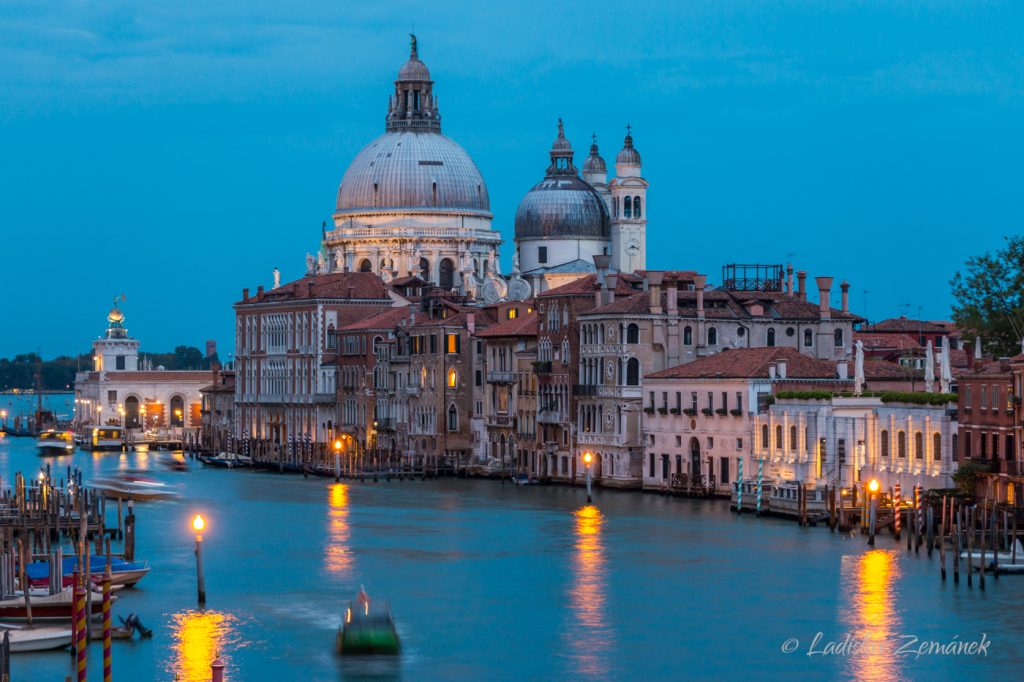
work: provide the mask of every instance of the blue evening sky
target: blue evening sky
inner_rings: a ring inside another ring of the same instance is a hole
[[[233,342],[232,304],[245,286],[269,285],[276,265],[286,280],[302,276],[306,251],[315,251],[347,162],[380,131],[393,78],[408,54],[408,32],[414,23],[422,55],[435,80],[446,132],[469,150],[488,182],[496,226],[506,237],[502,264],[511,267],[512,218],[519,199],[542,176],[560,115],[577,153],[585,155],[593,130],[610,165],[630,121],[649,183],[648,267],[698,269],[716,283],[726,262],[794,262],[797,268],[850,280],[854,310],[874,319],[920,309],[927,319],[949,316],[948,281],[967,255],[999,247],[1003,235],[1022,231],[1021,166],[1024,155],[1024,3],[674,0],[670,2],[384,2],[361,4],[303,0],[138,2],[0,2],[0,235],[2,239],[4,319],[0,356],[41,348],[45,356],[83,350],[101,330],[113,295],[124,292],[128,330],[154,352],[215,337],[225,360]]]

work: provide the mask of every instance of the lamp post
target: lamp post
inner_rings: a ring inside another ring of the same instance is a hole
[[[588,504],[592,503],[591,486],[591,467],[593,456],[591,452],[588,451],[583,454],[583,460],[585,465],[586,473],[587,502]]]
[[[869,534],[868,545],[874,548],[875,544],[876,508],[876,497],[880,486],[877,479],[871,479],[867,486],[869,493],[870,502],[869,513]]]
[[[205,606],[206,598],[202,559],[202,532],[205,527],[205,521],[201,515],[197,514],[192,521],[192,526],[195,532],[195,548],[197,579],[198,603]]]
[[[342,443],[341,439],[336,439],[333,444],[334,454],[334,477],[336,483],[340,481],[340,455],[342,447]]]

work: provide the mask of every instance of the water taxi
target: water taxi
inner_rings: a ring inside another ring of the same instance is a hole
[[[40,456],[61,456],[73,454],[74,447],[73,435],[69,432],[64,431],[48,430],[39,434],[36,443],[37,454]]]
[[[123,449],[124,445],[124,431],[122,427],[110,425],[86,427],[86,437],[82,445],[83,449],[95,451],[118,451]]]
[[[400,640],[388,603],[372,603],[364,589],[361,588],[354,602],[348,602],[342,622],[337,631],[336,646],[338,653],[345,655],[397,655],[400,651]]]

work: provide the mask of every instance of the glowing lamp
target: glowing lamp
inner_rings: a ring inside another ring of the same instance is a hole
[[[868,484],[868,488],[870,492],[874,493],[878,492],[879,488],[879,483],[876,479],[872,479]]]
[[[588,466],[591,464],[592,460],[592,454],[589,452],[585,452],[583,455],[583,459],[584,463]]]
[[[338,439],[334,441],[333,446],[336,451],[340,451],[342,448],[342,440]]]
[[[197,533],[203,531],[205,527],[205,521],[202,516],[197,514],[192,521],[192,525],[194,529]]]

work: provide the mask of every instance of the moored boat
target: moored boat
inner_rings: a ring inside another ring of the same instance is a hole
[[[103,425],[86,427],[85,437],[82,444],[83,449],[95,451],[113,451],[122,450],[124,446],[124,431],[122,427],[111,425]]]
[[[386,602],[372,603],[364,589],[361,588],[355,600],[348,603],[336,636],[336,648],[339,653],[345,655],[397,655],[400,651],[400,641],[391,611]]]
[[[28,620],[28,607],[30,607],[33,621],[70,621],[72,617],[73,589],[68,587],[52,595],[43,590],[34,590],[30,592],[29,604],[27,607],[24,595],[20,590],[14,595],[0,600],[0,620]],[[92,598],[92,604],[91,615],[99,615],[102,611],[102,594],[94,592]],[[116,596],[111,595],[111,600],[116,600]]]
[[[8,623],[0,624],[0,638],[6,633],[9,639],[10,649],[12,653],[50,650],[64,648],[70,645],[72,641],[72,629],[58,626],[26,627]]]
[[[973,566],[975,570],[979,570],[983,564],[986,570],[1002,574],[1024,574],[1024,546],[1019,538],[1014,541],[1016,545],[1016,550],[995,552],[989,548],[983,555],[979,547],[974,549],[969,553],[963,550],[960,556],[962,560],[967,561]]]
[[[111,560],[111,587],[132,587],[150,572],[147,562],[129,561],[119,558]],[[26,572],[32,585],[37,587],[49,585],[50,563],[46,561],[38,561],[26,564]],[[106,568],[106,558],[102,555],[90,557],[90,571],[94,584],[98,584],[102,581]],[[62,582],[65,587],[72,584],[73,576],[77,566],[77,557],[63,557],[62,564]]]
[[[36,442],[37,454],[41,456],[63,456],[72,454],[74,451],[74,443],[72,433],[63,431],[49,430],[39,434]]]

